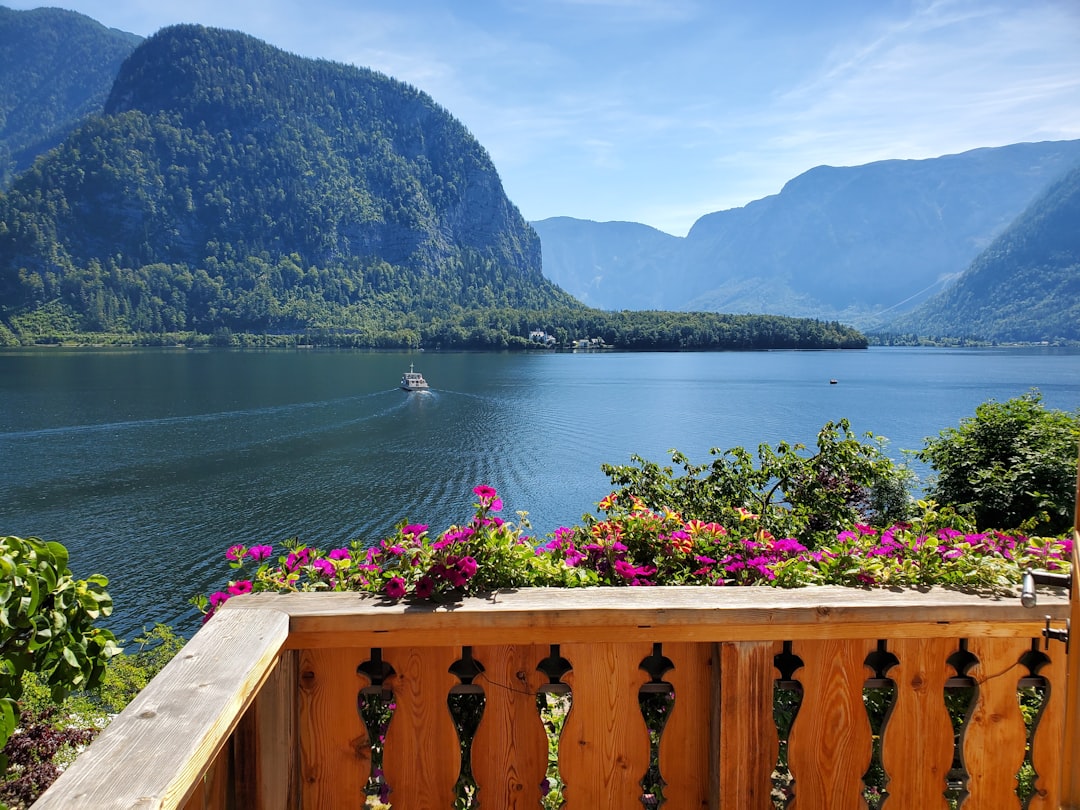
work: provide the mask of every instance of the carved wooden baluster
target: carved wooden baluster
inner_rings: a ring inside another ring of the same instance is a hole
[[[366,681],[357,672],[357,662],[369,658],[369,649],[338,648],[301,651],[299,665],[299,719],[301,759],[302,798],[304,807],[350,807],[362,800],[366,778],[370,771],[370,746],[366,729],[356,709],[357,696]]]
[[[952,670],[947,662],[957,643],[950,639],[898,639],[889,641],[889,649],[897,661],[887,672],[895,686],[895,696],[883,730],[881,760],[888,778],[888,799],[883,805],[887,810],[909,808],[924,810],[946,810],[948,806],[945,796],[955,751],[954,730],[945,704],[945,687]],[[913,746],[917,746],[918,756],[912,756]]]
[[[773,784],[773,791],[780,806],[787,807],[793,796],[793,786],[789,760],[790,744],[790,735],[803,698],[802,684],[794,678],[794,673],[803,666],[803,661],[792,652],[792,642],[784,641],[780,651],[773,655],[774,668],[779,676],[773,683],[773,717],[777,738],[777,755],[771,780]],[[721,783],[721,789],[726,798],[727,789]],[[721,734],[725,733],[721,719]],[[737,805],[727,805],[736,810]],[[737,747],[730,750],[738,751]]]
[[[383,654],[396,670],[389,683],[395,695],[396,708],[387,733],[384,758],[386,778],[390,786],[390,803],[396,808],[411,810],[445,810],[453,805],[460,762],[458,737],[446,702],[452,687],[460,682],[449,671],[461,651],[452,647],[415,647],[383,648]]]
[[[661,740],[673,708],[675,695],[671,683],[664,680],[664,675],[674,668],[672,661],[663,654],[663,644],[654,643],[652,654],[643,659],[639,665],[651,678],[639,689],[639,706],[648,731],[650,744],[649,767],[640,782],[642,789],[641,803],[647,808],[656,808],[665,803],[665,782],[661,768],[659,755]]]
[[[797,641],[792,648],[805,663],[797,676],[803,687],[803,699],[791,733],[789,748],[789,760],[794,783],[794,797],[790,806],[799,810],[826,808],[833,810],[861,810],[865,807],[862,778],[870,763],[872,746],[871,729],[863,702],[863,685],[868,673],[864,661],[877,644],[874,640],[845,640]]]
[[[710,748],[711,730],[715,716],[713,710],[713,643],[677,643],[669,642],[663,644],[663,653],[675,666],[664,676],[674,691],[674,704],[666,724],[660,746],[659,767],[667,783],[664,790],[667,808],[707,808],[710,790],[715,791],[715,785],[710,785],[710,775],[715,774],[718,753]]]
[[[485,667],[477,680],[484,686],[486,702],[482,721],[473,740],[472,769],[479,788],[478,795],[481,807],[515,810],[535,810],[540,806],[542,782],[546,776],[548,742],[536,708],[536,696],[542,685],[542,677],[536,667],[547,647],[526,645],[493,645],[473,648],[473,657]]]
[[[976,682],[978,694],[962,737],[964,763],[969,777],[968,788],[969,794],[963,805],[964,810],[1004,810],[1021,807],[1016,794],[1016,775],[1025,757],[1026,731],[1017,696],[1017,689],[1023,668],[1018,662],[1031,642],[1021,638],[969,638],[967,646],[978,662],[967,670]]]
[[[649,677],[637,665],[651,650],[650,643],[578,643],[562,645],[561,650],[574,667],[565,679],[573,689],[574,701],[563,732],[560,750],[560,769],[565,782],[566,805],[573,810],[620,810],[640,806],[641,790],[640,779],[649,767],[649,741],[638,703],[639,690]]]
[[[1029,760],[1035,775],[1033,790],[1026,806],[1028,810],[1057,810],[1060,806],[1060,781],[1055,775],[1061,773],[1061,741],[1063,733],[1064,708],[1066,697],[1066,658],[1064,645],[1047,645],[1046,652],[1040,651],[1038,640],[1033,640],[1031,649],[1020,659],[1030,673],[1021,683],[1023,687],[1036,691],[1042,698],[1029,738],[1030,743]]]

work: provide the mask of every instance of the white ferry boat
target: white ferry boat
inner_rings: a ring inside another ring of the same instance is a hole
[[[401,389],[408,391],[425,390],[430,387],[420,372],[414,372],[413,364],[410,364],[410,370],[402,375],[400,385]]]

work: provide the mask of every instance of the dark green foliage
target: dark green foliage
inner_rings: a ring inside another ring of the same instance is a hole
[[[756,466],[752,454],[740,446],[723,452],[714,448],[712,464],[694,464],[680,452],[672,451],[672,461],[683,469],[679,476],[671,469],[633,455],[634,466],[603,465],[603,471],[623,493],[637,497],[653,509],[676,509],[684,519],[711,521],[735,527],[748,512],[760,517],[760,526],[780,538],[797,538],[807,545],[834,540],[838,532],[860,523],[883,527],[908,518],[911,506],[906,487],[910,472],[890,461],[877,444],[860,442],[851,431],[847,420],[826,424],[818,435],[816,452],[807,453],[804,445],[782,442],[775,448],[763,443],[758,449]]]
[[[121,63],[140,41],[140,37],[105,27],[84,15],[56,8],[41,8],[21,12],[0,6],[0,126],[0,188],[6,187],[14,175],[28,168],[38,155],[59,144],[81,119],[100,113]]]
[[[153,332],[185,330],[296,331],[309,326],[387,331],[383,321],[406,313],[492,307],[538,308],[575,302],[541,277],[539,240],[506,197],[488,155],[463,126],[421,92],[372,71],[292,56],[242,34],[190,26],[168,28],[142,44],[122,67],[103,116],[87,122],[16,182],[0,205],[0,318],[6,321],[56,300],[71,309],[82,331]]]
[[[997,342],[1080,342],[1080,166],[1051,187],[971,264],[955,284],[889,328],[934,336],[970,337]]]
[[[31,672],[40,675],[55,701],[63,700],[72,690],[92,688],[102,681],[107,660],[118,651],[112,632],[94,626],[95,621],[111,614],[111,599],[104,590],[107,580],[99,575],[75,581],[68,567],[68,552],[61,544],[32,538],[0,537],[0,744],[5,743],[15,728],[17,719],[16,703],[22,693],[24,676]],[[0,771],[6,767],[5,759],[0,754]]]
[[[542,327],[564,342],[592,336],[621,349],[865,348],[864,336],[834,322],[661,312],[617,313],[589,311],[541,276],[539,240],[506,197],[487,154],[463,126],[422,92],[371,71],[291,55],[239,33],[179,25],[158,33],[134,51],[121,70],[102,116],[89,121],[18,180],[0,204],[0,342],[62,341],[93,333],[95,342],[186,343],[190,345],[250,345],[249,335],[283,335],[285,342],[351,347],[527,348],[529,331]]]
[[[989,401],[978,406],[973,417],[963,419],[958,427],[945,429],[935,438],[928,438],[924,449],[917,454],[922,461],[929,463],[936,473],[927,495],[973,519],[979,528],[1034,529],[1053,534],[1064,532],[1073,524],[1078,448],[1080,441],[1080,410],[1071,413],[1045,409],[1038,391],[1000,403]]]

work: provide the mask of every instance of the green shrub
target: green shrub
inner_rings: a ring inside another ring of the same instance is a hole
[[[979,528],[994,527],[1056,534],[1067,531],[1073,522],[1077,474],[1077,454],[1080,441],[1080,410],[1072,413],[1046,409],[1037,390],[1002,403],[991,401],[978,406],[973,417],[962,419],[959,426],[944,429],[937,438],[928,438],[925,448],[916,455],[937,473],[927,488],[929,497],[970,517]]]

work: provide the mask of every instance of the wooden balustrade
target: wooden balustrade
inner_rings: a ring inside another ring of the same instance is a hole
[[[558,745],[558,765],[567,810],[642,807],[643,777],[659,768],[664,808],[773,809],[773,790],[788,790],[794,810],[862,808],[871,761],[887,776],[885,808],[947,808],[946,791],[966,810],[1019,807],[1016,775],[1026,760],[1036,776],[1029,808],[1079,808],[1076,654],[1067,659],[1064,642],[1042,639],[1047,615],[1056,628],[1077,615],[1078,589],[1041,588],[1036,608],[1024,609],[1016,595],[986,597],[945,590],[891,590],[657,587],[510,591],[442,606],[394,603],[355,594],[253,595],[231,599],[33,807],[37,808],[264,808],[268,810],[364,808],[365,790],[383,782],[395,810],[451,809],[463,761],[470,764],[481,808],[539,808],[550,746],[535,698],[544,689],[567,694],[570,706]],[[459,693],[474,705],[482,692],[483,711],[465,760],[447,700]],[[362,717],[357,705],[378,706],[383,696],[395,704],[380,750],[370,742],[383,732]],[[644,686],[666,718],[657,747],[650,738],[639,700]],[[875,728],[866,707],[866,689],[886,689],[890,706],[881,728]],[[801,700],[785,740],[773,718],[777,696]],[[1029,740],[1017,690],[1042,695],[1041,711]],[[947,707],[946,695],[969,698],[959,732]],[[373,755],[383,766],[373,781]]]

